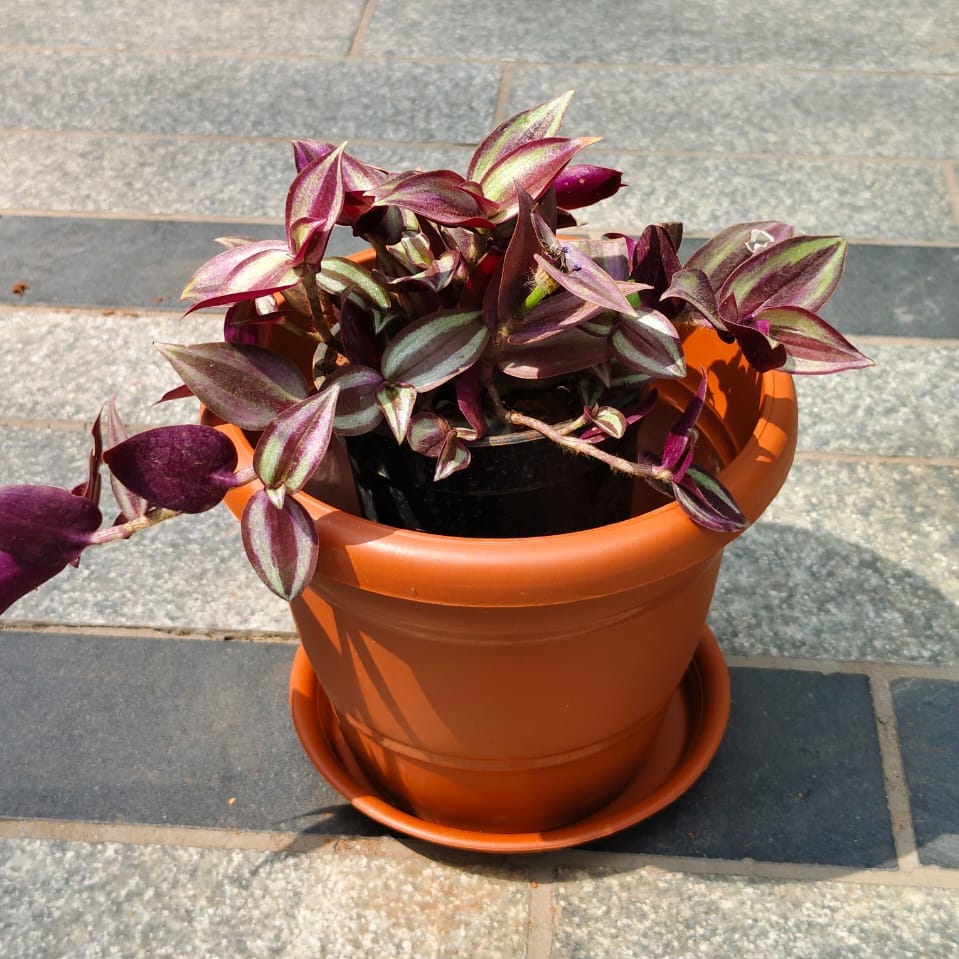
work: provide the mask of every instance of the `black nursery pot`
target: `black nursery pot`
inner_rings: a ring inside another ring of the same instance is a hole
[[[435,460],[415,452],[407,445],[398,446],[391,435],[377,431],[347,438],[346,444],[364,517],[386,525],[442,535],[501,538],[552,535],[593,528],[624,520],[631,515],[633,481],[629,476],[613,473],[604,463],[566,451],[534,432],[489,437],[471,445],[471,466],[434,483]],[[606,442],[603,448],[617,455],[628,456],[629,434],[623,440]]]

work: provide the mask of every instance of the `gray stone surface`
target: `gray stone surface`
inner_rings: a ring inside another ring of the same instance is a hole
[[[586,154],[590,162],[622,169],[630,189],[587,210],[584,219],[592,228],[616,230],[664,220],[681,220],[691,234],[709,235],[730,223],[777,218],[793,224],[801,232],[845,235],[849,239],[881,239],[888,242],[930,241],[936,243],[955,243],[959,236],[942,168],[937,165],[912,162],[892,162],[855,158],[814,158],[660,155],[652,147],[647,155],[622,153],[597,149]]]
[[[953,959],[959,934],[959,890],[886,888],[845,883],[780,881],[683,875],[646,867],[638,870],[608,871],[562,870],[555,891],[557,909],[551,959],[677,959],[713,959],[720,956],[753,959],[787,956],[791,959],[920,959]]]
[[[296,959],[307,956],[366,959],[372,956],[412,959],[520,959],[526,948],[528,883],[522,877],[494,866],[465,870],[415,857],[392,858],[327,848],[310,855],[174,847],[3,840],[0,844],[0,941],[5,959],[93,959],[108,956],[118,959],[203,959],[228,956],[244,959]]]
[[[853,334],[850,339],[875,361],[874,367],[833,376],[795,377],[800,414],[799,450],[806,451],[892,456],[959,457],[959,338],[952,346],[860,341]],[[839,310],[830,308],[830,318],[835,318]]]
[[[120,0],[116,2],[69,0],[63,2],[41,0],[27,4],[6,4],[4,12],[4,43],[46,47],[65,42],[78,47],[152,51],[156,50],[229,51],[274,56],[278,54],[345,55],[348,51],[363,8],[363,0],[316,0],[310,5],[308,22],[319,26],[313,29],[278,29],[280,25],[293,24],[303,18],[303,6],[293,0],[275,0],[268,7],[248,0],[226,4],[197,4],[187,0],[175,0],[159,5],[139,0]]]
[[[861,675],[739,668],[731,670],[732,700],[729,728],[714,760],[701,779],[674,804],[645,823],[594,844],[594,848],[614,851],[711,858],[813,863],[864,868],[895,868],[896,863],[868,680]]]
[[[841,285],[827,308],[829,317],[841,331],[850,335],[867,333],[911,337],[958,338],[959,331],[959,249],[922,246],[853,245],[850,249]]]
[[[268,218],[282,223],[285,197],[294,172],[289,144],[284,137],[250,140],[107,135],[91,133],[0,132],[0,151],[5,161],[0,174],[0,209],[15,211],[31,210],[228,218]],[[356,144],[353,151],[366,161],[397,170],[412,167],[465,169],[471,151],[466,149],[421,149],[389,144],[368,146]],[[317,139],[338,139],[308,118],[306,136]],[[50,149],[55,138],[59,149]]]
[[[103,402],[115,394],[120,412],[126,422],[152,424],[195,421],[198,407],[195,400],[188,399],[152,406],[161,396],[181,382],[171,367],[153,347],[154,342],[191,343],[222,340],[222,318],[196,315],[184,320],[174,315],[22,309],[0,310],[0,335],[18,343],[18,350],[0,353],[0,415],[6,418],[46,420],[74,420],[90,424]]]
[[[959,663],[959,471],[953,468],[809,461],[795,463],[790,479],[761,521],[727,549],[709,619],[726,653],[898,662]]]
[[[604,149],[709,153],[756,153],[801,156],[853,156],[948,159],[959,155],[959,134],[951,124],[941,123],[942,116],[959,114],[959,77],[700,69],[558,67],[560,66],[517,67],[511,83],[508,112],[516,112],[573,87],[577,91],[567,114],[567,129],[578,134],[603,135]]]
[[[0,105],[0,127],[55,131],[85,131],[242,137],[318,137],[336,139],[360,137],[421,141],[476,142],[491,127],[500,71],[488,65],[399,63],[201,56],[160,53],[155,55],[75,52],[67,59],[57,52],[0,49],[0,72],[5,76],[5,95]]]
[[[881,10],[863,0],[796,5],[784,0],[745,0],[737,3],[694,0],[679,7],[667,0],[655,0],[633,10],[611,0],[594,1],[587,10],[560,8],[546,0],[530,0],[518,7],[487,0],[472,3],[470,17],[460,17],[454,0],[379,0],[362,51],[366,56],[443,56],[542,62],[558,62],[744,65],[776,71],[786,67],[873,70],[951,70],[955,68],[957,25],[955,7],[946,0],[912,0]],[[481,43],[477,44],[477,22],[482,24]],[[423,23],[435,24],[436,29],[423,29]]]
[[[959,738],[956,734],[956,720],[959,715],[959,684],[944,681],[904,678],[893,681],[892,688],[898,731],[912,811],[913,823],[920,863],[959,869]]]
[[[219,236],[241,235],[256,238],[276,238],[282,235],[281,223],[249,222],[245,223],[81,217],[7,216],[0,218],[0,302],[19,305],[120,306],[146,309],[176,308],[185,280],[197,265],[217,250],[214,240]],[[942,338],[959,337],[959,250],[952,248],[852,244],[843,281],[826,311],[829,320],[847,335],[875,335]],[[339,256],[357,249],[363,244],[346,229],[334,231],[328,253]],[[441,164],[465,167],[466,150],[446,157],[434,156]],[[702,239],[688,238],[681,250],[685,260]],[[19,295],[11,291],[15,282],[27,282],[30,289]],[[813,384],[855,382],[859,379],[842,377]],[[934,354],[921,358],[924,366],[936,361]],[[878,355],[878,362],[885,368],[889,356]],[[414,159],[397,155],[399,161]],[[380,154],[383,148],[369,148]]]
[[[284,228],[282,224],[209,222],[80,217],[7,216],[0,219],[0,302],[24,306],[44,305],[126,307],[149,309],[185,310],[190,304],[180,301],[180,293],[195,268],[222,249],[215,241],[217,237],[241,236],[257,239],[282,239]],[[326,255],[342,255],[358,248],[360,243],[347,231],[336,230],[332,236]],[[25,281],[30,288],[19,295],[12,291],[12,284]]]
[[[0,724],[7,732],[0,743],[0,818],[55,819],[274,831],[368,834],[372,824],[356,812],[318,776],[299,746],[289,716],[286,691],[294,644],[162,639],[2,631],[0,635]]]

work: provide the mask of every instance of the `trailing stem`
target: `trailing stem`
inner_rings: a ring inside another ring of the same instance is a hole
[[[534,430],[553,442],[576,453],[594,458],[604,463],[612,470],[639,478],[670,482],[672,478],[671,471],[660,466],[631,461],[610,453],[587,441],[571,436],[563,429],[559,429],[533,417],[514,411],[508,411],[506,417],[511,424]],[[566,429],[577,428],[574,424]]]

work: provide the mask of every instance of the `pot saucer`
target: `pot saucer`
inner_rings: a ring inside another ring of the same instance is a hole
[[[561,828],[535,833],[494,833],[455,828],[429,822],[404,811],[377,795],[357,766],[342,737],[334,713],[302,646],[297,651],[290,677],[290,701],[294,725],[306,754],[325,779],[357,809],[375,821],[407,835],[448,847],[493,853],[518,853],[551,850],[582,844],[616,833],[653,815],[683,794],[703,772],[717,750],[728,720],[730,693],[728,670],[713,633],[707,627],[691,664],[669,704],[660,735],[630,783],[612,802],[583,820]]]

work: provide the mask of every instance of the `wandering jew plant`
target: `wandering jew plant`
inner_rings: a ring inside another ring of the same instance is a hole
[[[571,92],[505,120],[482,141],[463,175],[449,170],[388,172],[327,143],[294,142],[295,176],[286,199],[285,236],[276,240],[222,239],[224,250],[200,267],[183,291],[193,310],[225,306],[224,341],[194,345],[156,345],[185,383],[166,398],[194,394],[217,416],[259,436],[251,469],[238,470],[235,448],[217,429],[202,425],[169,426],[128,436],[112,400],[94,422],[87,478],[73,490],[28,485],[0,488],[0,611],[72,563],[90,546],[128,537],[177,514],[208,511],[234,486],[258,483],[242,519],[242,536],[250,561],[268,586],[287,600],[299,594],[311,577],[319,547],[314,524],[295,496],[322,467],[332,439],[388,429],[397,441],[434,460],[437,483],[470,465],[472,444],[491,433],[531,429],[576,454],[593,457],[672,494],[692,520],[718,532],[740,529],[746,521],[719,480],[694,462],[698,417],[706,399],[705,379],[656,451],[643,446],[642,421],[657,404],[656,382],[687,375],[681,331],[691,326],[711,327],[723,340],[736,342],[755,369],[818,374],[865,366],[870,362],[817,314],[841,278],[847,243],[835,236],[798,236],[782,221],[743,223],[724,229],[681,264],[679,224],[648,225],[638,237],[615,234],[596,240],[572,240],[561,235],[576,222],[571,212],[616,194],[623,184],[616,170],[573,162],[594,139],[557,136]],[[336,226],[349,228],[376,252],[371,266],[324,254]],[[524,397],[562,393],[575,399],[573,415],[551,421],[514,401],[519,383]],[[99,504],[101,463],[106,463],[121,515],[104,528]],[[638,453],[625,458],[603,447],[638,422]],[[314,362],[297,364],[270,342],[298,339]]]

